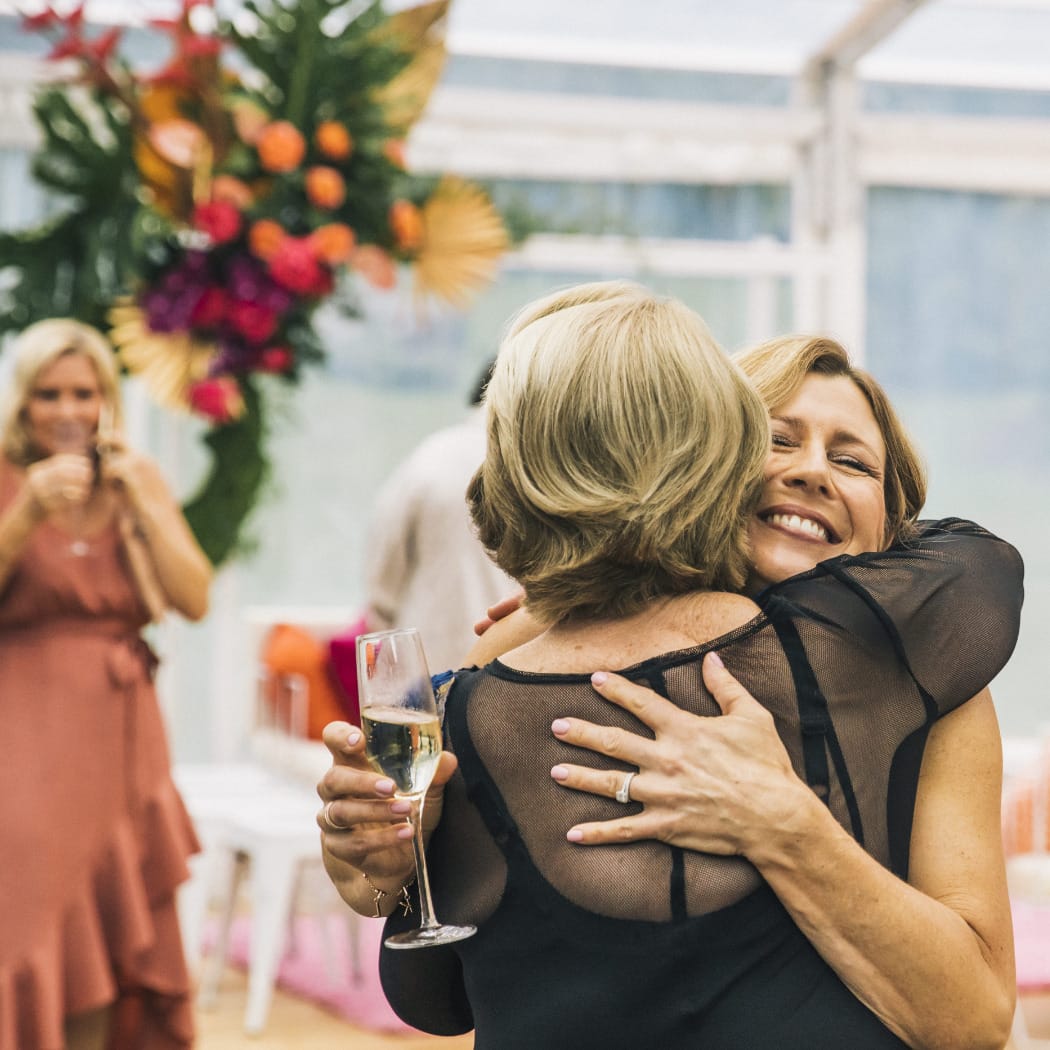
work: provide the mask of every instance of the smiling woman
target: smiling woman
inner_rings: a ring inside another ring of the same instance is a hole
[[[444,954],[385,953],[382,964],[387,995],[408,1023],[444,1034],[475,1027],[478,1048],[655,1045],[678,1048],[747,1046],[756,1050],[885,1050],[905,1046],[983,1048],[1003,1045],[1012,1010],[1011,940],[998,826],[999,757],[994,715],[984,687],[1011,654],[1021,603],[1021,562],[1011,547],[966,521],[915,523],[925,489],[918,461],[878,387],[828,340],[793,340],[767,345],[740,361],[775,416],[760,498],[751,502],[746,485],[719,505],[715,488],[694,477],[709,503],[682,498],[676,474],[646,475],[682,444],[668,429],[658,376],[680,349],[666,330],[655,341],[643,320],[662,308],[640,292],[598,285],[535,304],[512,325],[489,390],[489,455],[470,492],[475,519],[500,564],[519,558],[529,606],[538,567],[566,557],[559,586],[540,589],[541,634],[520,645],[485,636],[487,654],[509,650],[501,659],[457,672],[446,706],[446,733],[461,770],[449,780],[430,854],[435,893],[447,919],[477,924],[479,935]],[[319,788],[338,829],[321,819],[328,868],[349,903],[369,908],[368,879],[393,903],[412,865],[384,781],[362,769],[360,735],[330,726],[326,737],[336,761]],[[644,592],[668,557],[668,538],[719,521],[723,546],[747,529],[758,565],[745,596],[695,588]],[[686,435],[690,465],[736,447],[722,426],[704,425]],[[706,423],[734,410],[705,382],[687,396],[707,403]],[[630,494],[597,522],[592,496],[609,488]],[[574,368],[589,375],[590,397],[566,396]],[[585,607],[568,570],[589,566]],[[562,436],[582,433],[591,442],[569,456]],[[556,377],[537,363],[549,354],[568,372]],[[596,345],[620,360],[594,368]],[[690,350],[716,368],[707,346]],[[659,348],[640,364],[638,345]],[[633,441],[620,445],[625,416]],[[551,449],[530,447],[541,434]]]

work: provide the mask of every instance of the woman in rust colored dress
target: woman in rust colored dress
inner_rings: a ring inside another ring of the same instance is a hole
[[[157,468],[120,438],[121,408],[112,350],[98,331],[71,320],[47,320],[27,328],[15,348],[15,372],[0,419],[0,698],[3,713],[0,768],[0,1050],[176,1050],[193,1044],[190,987],[177,924],[175,894],[198,842],[171,778],[166,737],[152,681],[156,661],[139,631],[167,607],[195,620],[205,615],[211,571]]]

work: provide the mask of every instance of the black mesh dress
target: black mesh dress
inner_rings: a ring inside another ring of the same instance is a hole
[[[572,716],[650,734],[646,727],[593,692],[586,674],[528,674],[498,663],[458,672],[445,711],[446,744],[459,758],[460,770],[447,787],[444,814],[429,851],[437,914],[445,921],[477,923],[477,935],[450,948],[383,952],[381,967],[386,996],[406,1022],[439,1035],[475,1030],[478,1050],[569,1050],[627,1048],[730,1050],[871,1050],[905,1045],[856,999],[810,945],[749,861],[643,842],[580,849],[564,835],[576,823],[621,817],[631,810],[613,800],[560,788],[548,773],[559,761],[626,769],[613,760],[563,744],[549,731],[552,717]],[[700,678],[701,657],[716,648],[728,668],[772,714],[796,770],[825,801],[838,821],[881,863],[906,879],[913,806],[925,740],[933,721],[981,691],[1006,662],[1016,642],[1022,596],[1022,564],[1016,550],[970,523],[952,519],[924,525],[920,540],[882,553],[839,557],[762,592],[759,615],[729,634],[691,649],[668,653],[620,671],[700,716],[720,713]],[[391,931],[419,923],[417,914],[388,920]]]

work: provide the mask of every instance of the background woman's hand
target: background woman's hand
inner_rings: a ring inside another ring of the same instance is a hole
[[[166,486],[155,463],[148,457],[129,446],[121,435],[111,434],[100,445],[100,477],[103,483],[124,496],[131,510],[140,512],[149,505],[152,500],[166,496]]]
[[[89,497],[94,481],[94,468],[92,462],[87,456],[76,453],[61,452],[32,464],[26,470],[26,483],[33,500],[43,513],[48,516],[67,511],[83,505]]]
[[[329,874],[339,887],[352,876],[340,867],[347,864],[357,872],[362,872],[384,889],[404,885],[415,873],[410,828],[406,821],[410,803],[394,798],[394,782],[371,769],[364,755],[364,736],[360,729],[344,722],[332,722],[324,729],[324,741],[332,756],[332,764],[318,785],[318,793],[324,805],[316,818],[322,833],[322,845]],[[423,809],[425,837],[431,832],[440,819],[445,785],[458,765],[452,753],[443,751]],[[332,823],[343,827],[334,830]]]
[[[794,812],[817,799],[794,771],[768,711],[747,692],[712,653],[704,657],[703,678],[722,710],[723,717],[701,717],[689,714],[651,690],[616,675],[599,672],[591,678],[595,689],[606,699],[629,711],[655,732],[655,739],[574,719],[556,719],[551,730],[562,741],[621,760],[639,769],[630,786],[631,799],[644,805],[642,813],[608,821],[578,825],[567,833],[570,840],[589,845],[651,839],[693,850],[719,854],[747,854],[771,832],[789,826]],[[624,778],[623,772],[563,764],[553,768],[552,777],[564,786],[613,798]]]

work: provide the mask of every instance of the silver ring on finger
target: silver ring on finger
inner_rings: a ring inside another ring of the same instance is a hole
[[[614,797],[616,801],[622,804],[629,804],[632,800],[630,794],[631,783],[637,774],[635,770],[625,774],[624,778]]]
[[[343,825],[336,821],[333,817],[331,812],[331,808],[335,800],[334,799],[329,801],[324,805],[322,813],[322,818],[329,831],[336,832],[349,830],[349,826]]]

